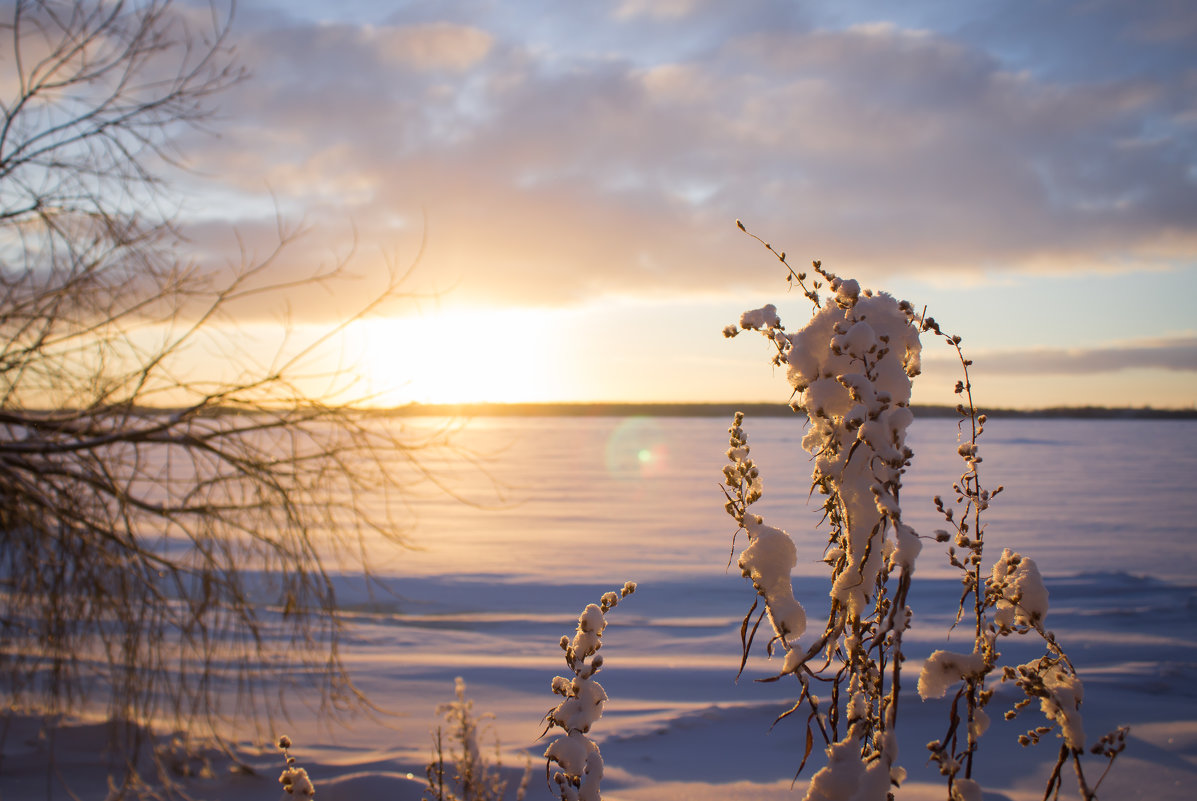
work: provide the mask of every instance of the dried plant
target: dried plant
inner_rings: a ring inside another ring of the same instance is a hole
[[[553,740],[545,751],[547,779],[550,766],[557,765],[551,777],[556,792],[563,801],[601,801],[600,785],[603,774],[603,760],[598,746],[588,735],[592,726],[601,716],[608,696],[594,677],[603,667],[603,656],[599,654],[606,625],[605,614],[637,589],[635,582],[627,582],[619,591],[605,593],[598,604],[589,604],[580,615],[574,637],[563,635],[560,644],[573,677],[556,676],[552,682],[553,692],[564,699],[546,714],[547,732],[558,728],[565,733]]]
[[[310,799],[315,797],[315,788],[305,769],[297,765],[297,760],[290,753],[292,742],[289,736],[283,735],[278,739],[277,746],[283,753],[285,766],[279,778],[280,783],[287,794],[302,799]]]
[[[447,766],[443,727],[437,726],[433,733],[433,757],[426,767],[427,787],[423,796],[430,801],[502,801],[505,795],[507,782],[503,779],[499,745],[496,739],[494,760],[488,762],[479,745],[480,725],[484,717],[475,713],[473,701],[466,697],[466,683],[459,676],[455,681],[456,700],[438,707],[437,713],[442,716],[452,743],[450,754],[452,776]]]
[[[989,721],[984,709],[994,696],[990,677],[1014,683],[1026,695],[1006,717],[1037,699],[1049,725],[1034,727],[1019,739],[1029,746],[1054,728],[1063,740],[1044,798],[1059,794],[1062,766],[1072,762],[1083,798],[1094,799],[1101,781],[1089,784],[1081,757],[1086,747],[1080,717],[1081,685],[1073,666],[1043,622],[1048,598],[1034,561],[1006,550],[990,570],[985,567],[983,513],[1002,489],[987,490],[980,481],[978,441],[986,420],[976,409],[960,337],[943,333],[933,319],[884,293],[874,293],[813,263],[811,277],[790,267],[785,254],[760,240],[787,269],[787,278],[815,306],[811,320],[796,333],[787,333],[773,305],[744,313],[737,324],[723,329],[729,338],[745,330],[758,330],[775,345],[774,365],[783,366],[794,392],[790,406],[808,417],[803,445],[814,461],[811,489],[823,496],[823,518],[830,528],[823,558],[830,572],[830,604],[823,628],[804,645],[800,641],[807,628],[807,613],[794,598],[791,572],[798,559],[793,539],[749,510],[762,495],[761,471],[751,458],[741,413],[732,424],[724,474],[725,508],[749,539],[737,562],[759,596],[742,622],[742,671],[758,628],[767,613],[771,624],[770,655],[779,648],[784,662],[774,680],[793,674],[801,685],[797,702],[778,719],[806,712],[806,749],[797,771],[802,771],[818,737],[825,746],[829,763],[811,777],[805,799],[888,799],[906,776],[897,761],[897,731],[905,655],[901,643],[915,613],[906,602],[923,538],[901,520],[900,481],[914,454],[905,444],[912,379],[920,373],[921,334],[930,332],[954,347],[964,373],[956,388],[965,442],[958,448],[966,469],[953,487],[954,502],[933,501],[950,528],[936,532],[935,539],[949,544],[948,561],[964,575],[957,622],[969,616],[975,624],[972,653],[934,652],[925,662],[916,686],[922,699],[938,698],[954,690],[946,736],[927,747],[946,780],[947,797],[954,801],[981,801],[981,788],[972,777],[975,756]],[[1044,657],[1023,665],[998,667],[1000,637],[1036,632],[1046,645]],[[1124,745],[1125,728],[1105,736],[1092,750],[1111,764]],[[760,598],[766,606],[753,623]]]
[[[1104,772],[1090,784],[1082,757],[1087,750],[1080,709],[1083,697],[1082,682],[1056,636],[1044,626],[1049,604],[1048,594],[1035,561],[1006,548],[990,569],[984,556],[986,526],[983,515],[1004,487],[986,488],[981,479],[981,453],[978,443],[988,419],[974,405],[969,369],[974,363],[963,354],[961,337],[943,332],[933,318],[923,317],[920,329],[941,339],[954,349],[963,375],[953,390],[962,398],[956,407],[963,440],[957,451],[965,466],[947,503],[939,495],[932,499],[947,528],[936,530],[935,540],[948,544],[948,562],[961,573],[962,593],[955,620],[972,619],[975,649],[968,655],[936,650],[925,663],[917,688],[921,698],[942,698],[954,689],[946,736],[927,744],[930,756],[947,779],[949,788],[968,801],[981,798],[981,789],[971,776],[981,737],[990,724],[986,708],[995,696],[991,680],[1013,683],[1024,696],[1003,714],[1008,721],[1037,700],[1048,725],[1035,725],[1019,736],[1019,743],[1029,747],[1054,730],[1062,741],[1045,790],[1045,799],[1060,797],[1063,766],[1072,764],[1082,799],[1093,799],[1118,754],[1124,750],[1128,728],[1121,727],[1103,736],[1088,751],[1105,759]],[[1043,655],[1023,665],[1000,665],[1000,645],[1004,637],[1037,634],[1044,647]]]

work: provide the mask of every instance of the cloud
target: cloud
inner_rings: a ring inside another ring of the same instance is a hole
[[[1066,374],[1073,375],[1109,373],[1135,369],[1158,369],[1180,372],[1197,372],[1197,335],[1126,342],[1091,348],[1033,348],[1016,350],[992,351],[969,354],[979,369],[990,375]],[[951,360],[935,355],[927,360],[941,366]]]
[[[222,100],[222,139],[187,141],[201,172],[218,176],[233,191],[261,195],[271,188],[285,206],[303,209],[308,222],[351,219],[363,242],[420,236],[419,222],[427,212],[429,247],[421,269],[442,287],[496,302],[569,303],[604,294],[703,295],[746,286],[776,286],[778,271],[733,225],[738,217],[801,260],[820,257],[833,268],[875,282],[895,273],[954,274],[1010,270],[1129,270],[1197,261],[1197,151],[1193,102],[1197,88],[1197,57],[1159,37],[1161,13],[1136,18],[1107,3],[1052,11],[1038,36],[1063,37],[1070,65],[1101,57],[1100,43],[1114,41],[1122,54],[1154,54],[1148,68],[1129,58],[1125,70],[1083,80],[1067,67],[1025,68],[1029,57],[1013,50],[1014,24],[980,16],[934,30],[879,16],[888,6],[871,6],[873,16],[836,24],[796,16],[791,3],[761,2],[738,5],[683,3],[676,24],[599,12],[600,6],[581,2],[537,19],[463,3],[418,4],[388,24],[256,20],[242,47],[254,77]]]
[[[614,13],[615,18],[621,20],[633,20],[643,17],[647,17],[660,20],[675,20],[693,14],[698,7],[703,4],[702,0],[621,0]]]
[[[371,46],[379,48],[385,60],[418,70],[444,70],[462,72],[477,64],[489,53],[494,37],[476,28],[443,22],[419,25],[374,27],[367,28],[365,39]]]

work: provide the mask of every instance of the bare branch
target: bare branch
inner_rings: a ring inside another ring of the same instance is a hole
[[[268,717],[277,706],[262,699],[320,676],[320,702],[331,708],[366,704],[345,671],[336,645],[339,628],[330,555],[407,542],[409,487],[437,477],[421,462],[420,450],[444,444],[436,435],[413,436],[353,403],[327,401],[308,390],[317,353],[350,325],[400,297],[405,273],[391,265],[376,294],[310,342],[284,345],[263,359],[236,341],[232,307],[249,299],[279,297],[298,286],[331,283],[347,275],[345,259],[298,277],[271,278],[298,235],[279,221],[279,245],[263,259],[247,258],[220,276],[178,257],[167,182],[179,130],[210,118],[214,95],[242,78],[229,45],[230,12],[213,5],[209,27],[202,28],[168,0],[17,0],[6,20],[0,62],[14,95],[0,100],[0,642],[0,674],[10,710],[26,706],[67,713],[87,701],[103,703],[116,721],[197,723],[218,734],[229,719]],[[195,353],[214,342],[229,369],[217,376],[194,374]]]

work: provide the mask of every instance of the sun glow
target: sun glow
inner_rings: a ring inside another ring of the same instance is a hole
[[[517,309],[493,310],[460,309],[438,311],[416,316],[362,320],[349,333],[348,354],[374,405],[391,406],[412,402],[431,403],[506,402],[558,400],[569,395],[570,387],[562,387],[550,368],[559,357],[556,311]]]

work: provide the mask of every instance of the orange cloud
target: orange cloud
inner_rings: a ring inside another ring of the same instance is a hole
[[[494,40],[490,34],[477,28],[442,22],[406,26],[366,28],[365,40],[380,50],[386,62],[421,71],[430,70],[443,70],[462,72],[472,67],[485,58],[492,48]]]

